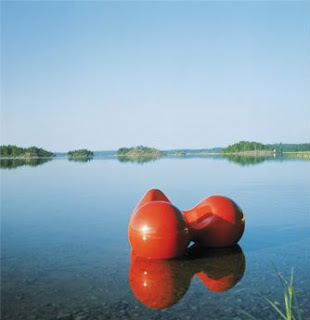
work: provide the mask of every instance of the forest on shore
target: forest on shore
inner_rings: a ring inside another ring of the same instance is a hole
[[[0,146],[0,156],[3,158],[51,158],[55,156],[55,154],[49,151],[45,150],[41,148],[35,147],[24,148],[15,146],[16,145],[4,145]]]
[[[220,153],[239,153],[248,152],[269,153],[273,153],[294,152],[310,152],[310,143],[298,144],[284,144],[280,143],[276,144],[264,144],[256,142],[242,141],[239,142],[222,149]]]
[[[294,157],[310,158],[310,143],[294,144],[274,143],[276,144],[263,144],[258,142],[248,141],[241,141],[223,148],[218,147],[206,149],[184,149],[162,150],[145,146],[125,147],[120,148],[116,151],[91,151],[84,148],[84,149],[73,150],[65,153],[54,153],[41,148],[35,147],[24,148],[13,145],[0,145],[0,158],[29,158],[41,158],[66,157],[70,160],[85,159],[90,160],[97,156],[101,156],[106,154],[117,156],[117,158],[123,161],[136,159],[143,160],[146,158],[151,159],[158,159],[162,157],[178,157],[199,156],[199,157],[211,155],[226,155],[228,154],[244,156],[282,156],[282,155]]]

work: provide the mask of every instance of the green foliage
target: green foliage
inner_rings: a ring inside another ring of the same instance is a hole
[[[118,149],[117,154],[118,157],[153,157],[158,158],[162,156],[163,156],[163,152],[157,149],[143,146],[138,146],[136,147],[126,148],[122,148]]]
[[[307,151],[310,152],[310,143],[296,144],[285,144],[280,143],[276,144],[269,144],[267,145],[269,148],[274,149],[278,152],[303,152]]]
[[[291,269],[291,275],[289,283],[276,268],[274,265],[275,270],[282,286],[284,298],[284,310],[282,310],[270,299],[264,296],[264,299],[268,302],[271,307],[280,318],[286,320],[302,320],[301,312],[294,288],[294,268]],[[249,319],[255,320],[257,319],[245,310],[238,310],[241,314],[245,315]]]
[[[3,158],[12,158],[19,157],[30,158],[45,157],[47,158],[54,157],[54,154],[41,148],[34,147],[24,148],[18,147],[14,145],[4,145],[0,146],[0,156]]]
[[[268,146],[261,143],[255,142],[243,141],[241,141],[235,144],[231,145],[230,145],[226,148],[222,149],[222,151],[220,152],[227,153],[240,153],[250,151],[270,151],[273,149],[272,148]]]
[[[70,151],[67,153],[67,155],[69,159],[78,158],[83,158],[90,159],[94,157],[94,153],[93,152],[86,149],[78,149],[80,150],[76,150]]]
[[[275,151],[278,153],[289,152],[303,152],[310,151],[310,143],[298,144],[284,144],[280,143],[274,144],[264,144],[256,142],[242,141],[238,142],[238,143],[231,145],[226,148],[222,149],[221,153],[240,153],[252,151],[255,152],[260,152],[264,151],[268,152]]]
[[[291,320],[295,319],[302,320],[299,306],[295,292],[294,287],[294,270],[292,267],[291,272],[291,277],[290,282],[289,282],[281,275],[279,271],[276,270],[277,274],[282,285],[283,290],[284,298],[285,311],[281,311],[274,302],[272,302],[269,298],[265,298],[266,300],[271,306],[278,314],[282,318],[285,320]]]

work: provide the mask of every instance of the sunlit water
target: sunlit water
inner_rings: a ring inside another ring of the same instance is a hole
[[[142,164],[119,161],[112,159],[95,159],[86,163],[73,162],[63,159],[50,161],[40,165],[11,165],[15,169],[1,168],[2,253],[2,319],[60,319],[64,320],[109,319],[246,319],[242,311],[247,312],[258,319],[279,319],[264,297],[268,297],[283,309],[283,291],[275,271],[275,267],[288,279],[294,266],[295,288],[304,319],[310,319],[309,274],[309,161],[270,161],[244,166],[222,159],[197,158],[185,159],[163,159]],[[244,211],[246,218],[246,229],[238,247],[226,254],[206,252],[199,258],[165,262],[151,262],[131,261],[131,251],[127,235],[128,224],[131,212],[146,190],[155,187],[161,189],[177,207],[184,210],[192,207],[209,194],[223,194],[235,200]],[[152,292],[139,290],[139,284],[145,287],[152,285]],[[139,275],[146,270],[151,278],[145,280]]]

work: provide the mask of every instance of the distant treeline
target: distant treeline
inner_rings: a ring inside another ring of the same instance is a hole
[[[262,143],[245,141],[241,141],[237,143],[229,146],[221,150],[221,152],[226,153],[233,153],[251,151],[257,151],[270,150],[272,149]]]
[[[143,146],[139,146],[135,147],[127,148],[122,148],[118,149],[117,154],[118,157],[145,157],[143,156],[152,157],[159,157],[163,156],[163,152],[157,149]]]
[[[76,158],[84,158],[89,159],[94,157],[94,153],[93,152],[86,149],[78,149],[80,150],[76,150],[70,151],[67,153],[67,155],[69,159]]]
[[[139,158],[143,158],[147,157],[151,159],[156,159],[165,156],[183,157],[194,156],[205,156],[216,153],[221,154],[227,153],[254,156],[252,155],[263,156],[270,156],[275,153],[280,154],[288,152],[310,152],[310,143],[296,144],[285,144],[281,143],[271,144],[264,144],[257,142],[241,141],[224,148],[200,149],[178,149],[161,151],[157,149],[144,146],[140,146],[128,148],[125,147],[118,149],[116,153],[118,157]],[[56,156],[56,154],[38,147],[23,148],[12,145],[2,145],[0,148],[0,158],[51,158]],[[74,160],[79,158],[92,159],[95,155],[95,153],[86,149],[72,150],[62,155],[67,155],[68,159]],[[96,156],[109,154],[110,155],[115,154],[115,151],[102,151],[100,152],[96,152]]]
[[[305,152],[310,151],[310,143],[298,144],[284,144],[280,143],[276,144],[264,144],[256,142],[242,141],[239,142],[235,144],[231,145],[228,146],[228,147],[221,150],[222,153],[242,153],[251,151],[253,152],[257,151],[258,152],[264,152],[262,151],[269,152],[274,152],[274,151],[278,153],[289,152]]]
[[[18,147],[14,145],[4,145],[0,146],[0,156],[3,158],[8,157],[13,158],[17,157],[30,158],[43,157],[47,158],[54,157],[54,153],[45,150],[41,148],[35,147],[24,148]]]
[[[219,153],[224,148],[214,147],[216,148],[202,149],[179,149],[165,150],[164,153],[165,155],[170,156],[177,156],[196,155],[200,155],[212,153]]]
[[[272,149],[274,149],[279,152],[309,152],[310,150],[310,143],[296,144],[285,144],[280,143],[276,144],[268,144],[267,146],[271,148]]]

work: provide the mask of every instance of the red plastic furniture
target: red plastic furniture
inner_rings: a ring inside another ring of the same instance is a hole
[[[129,223],[129,237],[130,243],[135,254],[141,257],[156,259],[168,259],[182,256],[191,241],[198,243],[206,247],[224,247],[231,246],[237,243],[243,234],[245,223],[243,213],[239,206],[227,197],[216,195],[207,197],[192,209],[187,211],[182,212],[172,204],[166,196],[159,190],[155,189],[150,189],[142,198],[134,210]]]

